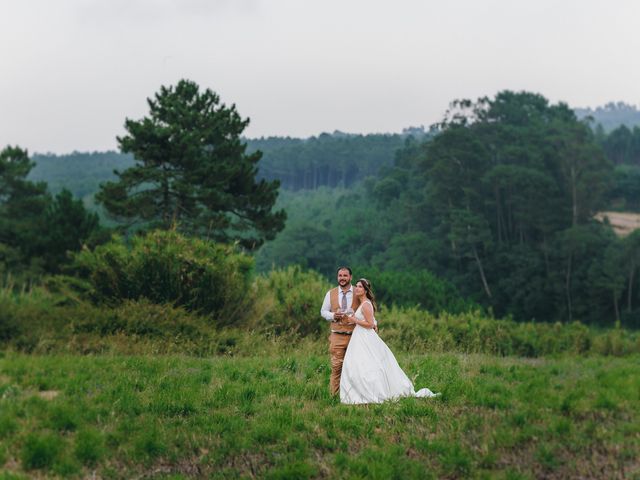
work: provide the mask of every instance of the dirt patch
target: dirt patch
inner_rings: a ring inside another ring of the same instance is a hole
[[[53,390],[47,390],[43,391],[38,391],[38,396],[46,400],[52,400],[57,397],[60,393],[59,391]]]
[[[627,236],[635,230],[640,228],[640,214],[628,212],[614,212],[607,211],[603,212],[599,212],[593,217],[600,222],[606,222],[610,224],[615,234],[621,237]]]

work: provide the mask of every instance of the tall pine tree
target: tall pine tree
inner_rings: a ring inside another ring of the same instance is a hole
[[[40,228],[42,216],[50,200],[45,182],[34,183],[26,179],[34,164],[30,159],[27,151],[17,147],[6,146],[0,153],[0,243],[5,245],[4,250],[8,251],[7,247],[19,253],[23,259],[29,258],[39,250],[41,230]]]
[[[246,247],[255,248],[266,239],[271,239],[284,227],[285,211],[272,212],[278,193],[279,181],[255,181],[261,152],[246,154],[246,145],[240,136],[249,123],[249,119],[241,119],[234,106],[228,107],[220,103],[219,95],[208,89],[201,92],[197,83],[182,79],[175,87],[162,87],[153,99],[148,99],[149,115],[141,120],[126,120],[127,135],[118,138],[121,151],[134,154],[136,165],[122,172],[115,172],[119,180],[103,184],[96,197],[111,215],[130,224],[141,222],[148,228],[170,228],[174,225],[183,232],[225,242],[238,241]]]

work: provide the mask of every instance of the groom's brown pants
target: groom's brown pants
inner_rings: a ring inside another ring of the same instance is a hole
[[[329,350],[331,358],[330,394],[337,395],[339,392],[342,367],[347,347],[351,338],[351,335],[347,335],[334,333],[331,333],[329,337]]]

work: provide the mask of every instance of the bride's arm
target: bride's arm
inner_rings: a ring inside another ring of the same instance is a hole
[[[371,304],[367,302],[362,307],[362,312],[366,320],[359,320],[354,317],[355,323],[365,328],[371,329],[374,328],[375,324],[373,312],[373,308]]]

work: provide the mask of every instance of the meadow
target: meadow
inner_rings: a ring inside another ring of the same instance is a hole
[[[417,388],[426,387],[442,394],[435,399],[405,399],[380,405],[346,406],[328,394],[329,361],[326,325],[318,316],[318,302],[329,285],[320,275],[291,268],[254,278],[247,288],[245,315],[232,324],[216,323],[217,317],[170,303],[155,303],[144,297],[97,302],[95,292],[73,279],[51,279],[48,284],[20,290],[8,285],[0,290],[0,479],[55,478],[144,479],[439,478],[533,479],[538,478],[640,478],[640,332],[620,328],[599,328],[579,323],[518,322],[479,311],[433,313],[418,307],[382,306],[378,314],[381,334]]]
[[[323,340],[284,342],[274,339],[270,345],[258,346],[254,354],[198,358],[184,355],[59,354],[32,355],[6,350],[0,359],[0,462],[3,479],[44,478],[378,478],[493,478],[516,479],[543,478],[640,478],[640,356],[560,356],[553,358],[525,358],[459,353],[400,352],[397,358],[417,387],[427,386],[442,395],[434,399],[405,399],[380,405],[346,406],[328,394],[329,366]]]

